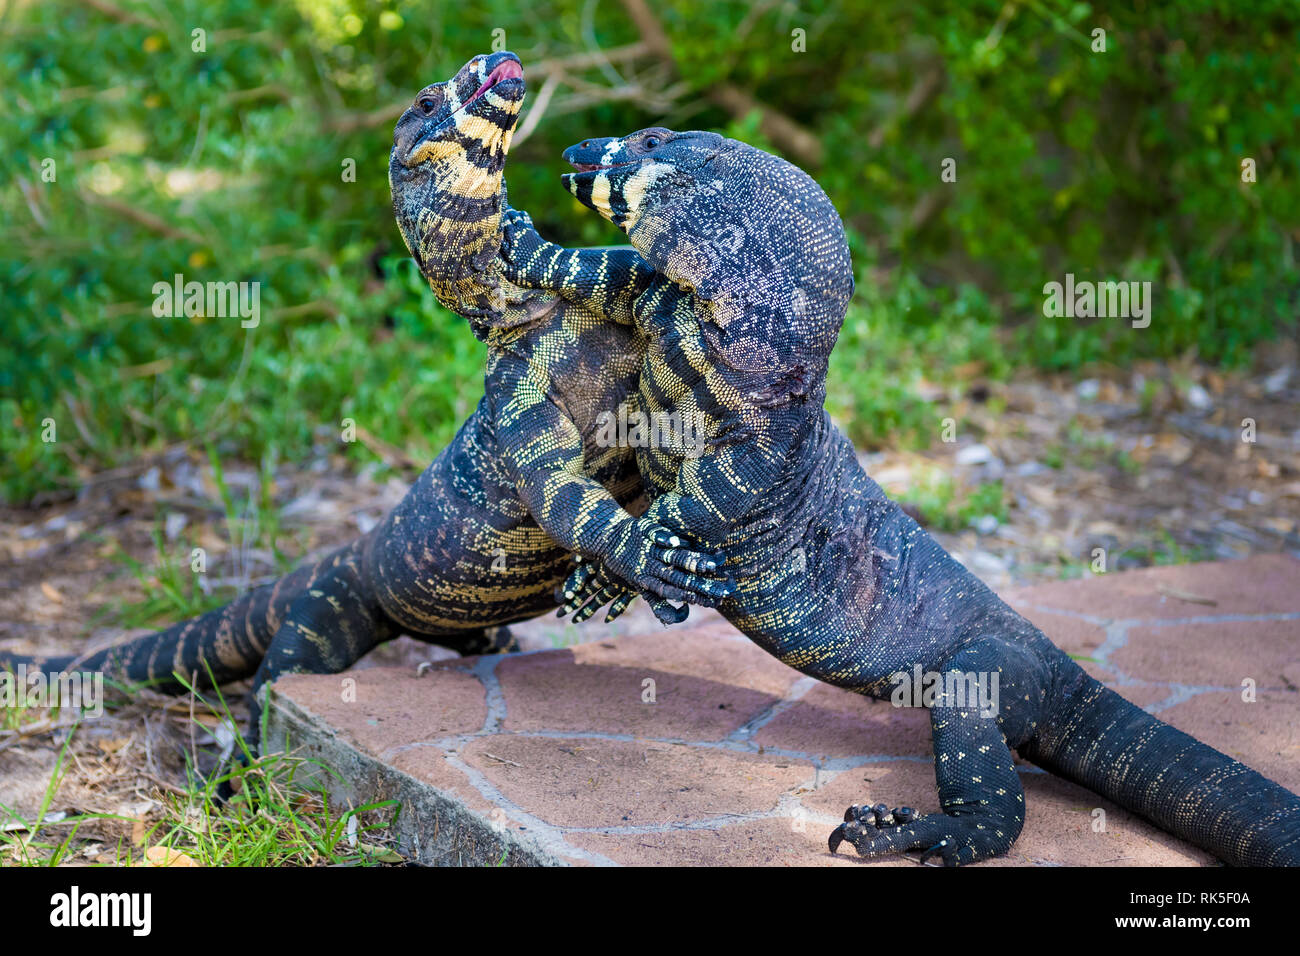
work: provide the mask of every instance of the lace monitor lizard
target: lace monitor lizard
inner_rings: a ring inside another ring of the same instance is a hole
[[[222,683],[253,676],[251,740],[256,745],[259,688],[286,672],[341,672],[378,644],[402,632],[468,654],[503,649],[501,626],[552,610],[575,551],[606,560],[645,592],[666,620],[684,616],[664,599],[714,603],[730,589],[725,578],[710,573],[721,557],[689,551],[673,534],[625,510],[642,494],[630,448],[598,443],[597,416],[635,397],[643,344],[632,322],[630,303],[654,274],[631,249],[603,252],[592,273],[594,310],[578,306],[550,291],[516,287],[502,276],[501,230],[528,227],[527,216],[507,209],[503,167],[525,92],[521,64],[510,52],[472,58],[452,79],[423,88],[396,124],[389,171],[395,216],[409,250],[441,303],[467,319],[488,350],[484,397],[452,441],[373,531],[328,555],[205,615],[130,642],[78,657],[32,658],[0,654],[0,665],[24,663],[50,670],[85,669],[179,693],[182,687],[174,674]],[[617,290],[601,278],[608,272],[628,284]]]
[[[913,850],[955,866],[1006,853],[1021,831],[1026,805],[1011,750],[1118,803],[1234,865],[1300,864],[1300,798],[1242,764],[1163,723],[1100,684],[948,554],[865,474],[850,443],[824,410],[826,366],[853,288],[850,256],[839,216],[820,187],[805,173],[777,157],[713,133],[654,128],[623,137],[588,140],[564,152],[575,171],[562,178],[575,197],[619,226],[660,276],[641,293],[633,313],[648,342],[639,383],[642,413],[688,411],[702,419],[706,453],[693,456],[669,442],[636,450],[651,502],[645,516],[703,547],[725,552],[738,589],[719,606],[725,616],[764,649],[805,674],[877,698],[890,698],[897,674],[945,674],[997,676],[998,692],[986,717],[970,700],[944,699],[930,711],[941,813],[919,815],[907,808],[852,806],[828,840],[832,853],[846,839],[866,858]],[[521,285],[574,286],[576,300],[586,301],[594,269],[608,281],[607,262],[588,251],[567,251],[521,231],[505,251],[508,278]],[[582,618],[612,599],[614,615],[630,600],[616,570],[583,564],[570,579],[568,608]]]

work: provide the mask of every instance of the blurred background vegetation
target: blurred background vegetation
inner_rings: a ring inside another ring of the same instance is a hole
[[[0,260],[0,494],[13,503],[62,497],[88,476],[176,443],[213,444],[248,461],[291,460],[338,438],[341,419],[351,417],[377,441],[348,448],[361,461],[383,442],[424,464],[444,445],[480,396],[483,353],[461,320],[438,307],[407,257],[391,216],[386,170],[393,121],[421,85],[445,78],[474,54],[504,45],[523,58],[533,111],[507,165],[512,204],[530,211],[544,235],[567,244],[616,244],[622,237],[560,190],[561,148],[588,135],[617,134],[650,125],[716,129],[788,156],[821,181],[851,230],[859,287],[833,360],[831,410],[862,447],[934,441],[941,417],[916,384],[1005,377],[1019,368],[1080,371],[1095,363],[1184,356],[1241,368],[1261,343],[1296,333],[1300,216],[1300,9],[1293,0],[1138,2],[864,0],[712,3],[573,0],[452,4],[430,0],[303,0],[275,5],[245,0],[9,0],[0,12],[4,226]],[[1044,318],[1042,286],[1072,271],[1078,278],[1151,280],[1155,294],[1151,326],[1134,331],[1125,320]],[[261,282],[261,325],[246,331],[235,317],[154,318],[152,286],[178,273],[188,280]],[[956,159],[957,182],[940,182],[941,163]],[[1257,182],[1241,182],[1242,159],[1255,160]],[[44,419],[56,420],[59,442],[42,442]],[[1105,29],[1106,52],[1093,51],[1095,28]]]

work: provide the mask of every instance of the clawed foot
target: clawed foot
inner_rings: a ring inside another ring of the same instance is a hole
[[[961,865],[1004,853],[1014,838],[1002,827],[984,815],[955,816],[941,813],[919,815],[909,807],[891,809],[885,803],[872,806],[851,806],[845,813],[844,822],[831,833],[828,844],[831,853],[835,853],[843,841],[848,840],[862,857],[869,858],[920,851],[919,863],[924,864],[938,857],[945,866]]]
[[[605,622],[610,623],[620,616],[637,597],[637,593],[613,577],[602,567],[575,556],[578,566],[555,595],[560,606],[557,612],[558,617],[572,616],[574,623],[581,623],[592,617],[601,607],[608,606]],[[689,614],[689,603],[674,606],[668,599],[646,591],[643,596],[659,621],[666,626],[684,622]]]
[[[687,617],[689,603],[716,608],[736,590],[736,581],[725,569],[726,555],[697,550],[667,528],[643,518],[629,520],[617,533],[597,561],[586,561],[579,555],[573,556],[578,566],[556,595],[561,606],[556,616],[574,614],[574,623],[581,623],[607,604],[611,605],[606,622],[616,618],[629,606],[637,593],[644,594],[658,619],[665,624],[679,623]],[[679,608],[672,601],[683,602]]]
[[[716,607],[735,590],[735,580],[723,569],[726,559],[724,555],[706,553],[693,548],[668,529],[640,519],[623,546],[603,561],[614,578],[666,599]],[[628,589],[618,586],[614,595]],[[606,575],[605,586],[612,583]]]

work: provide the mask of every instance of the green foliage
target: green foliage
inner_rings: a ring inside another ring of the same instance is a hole
[[[253,757],[224,698],[217,692],[210,703],[187,684],[201,712],[216,714],[231,731],[243,762],[224,772],[204,776],[186,754],[189,791],[170,790],[162,795],[162,817],[140,834],[140,847],[120,840],[113,853],[99,858],[113,866],[141,865],[146,845],[156,854],[185,854],[197,866],[370,866],[403,862],[403,858],[390,848],[366,840],[381,837],[400,812],[400,803],[390,800],[350,808],[332,806],[324,778],[338,777],[337,772],[319,763],[284,752]],[[59,756],[36,814],[28,821],[0,801],[0,818],[19,825],[0,832],[0,852],[11,866],[55,866],[73,861],[84,840],[78,833],[86,824],[135,823],[134,818],[102,813],[48,814],[66,771],[79,720],[69,725],[59,750]],[[222,806],[216,796],[222,783],[239,780],[239,794]],[[14,709],[19,727],[27,714],[22,708]]]
[[[950,474],[938,467],[922,468],[913,475],[907,487],[897,495],[899,500],[913,506],[920,511],[927,525],[941,531],[956,532],[965,529],[981,516],[991,516],[1004,523],[1009,518],[1005,491],[1001,481],[984,482],[961,495]]]
[[[482,352],[461,320],[438,307],[412,268],[392,222],[385,171],[394,113],[425,83],[446,77],[501,30],[525,64],[641,39],[620,4],[564,0],[448,5],[431,0],[306,0],[271,6],[247,0],[8,4],[1,13],[0,79],[9,108],[0,135],[6,159],[0,275],[0,461],[0,495],[14,501],[74,487],[83,476],[177,441],[215,442],[244,458],[298,457],[337,441],[343,417],[424,461],[444,445],[480,394]],[[1196,351],[1211,361],[1242,362],[1253,344],[1296,326],[1300,94],[1296,56],[1300,14],[1291,0],[1187,0],[1128,7],[1066,0],[769,4],[669,2],[655,5],[673,49],[674,72],[643,59],[570,71],[580,93],[626,80],[673,93],[669,106],[647,95],[556,104],[510,158],[510,194],[548,236],[573,245],[619,242],[618,234],[558,189],[559,150],[588,135],[625,132],[651,123],[720,129],[771,149],[786,148],[758,111],[731,113],[710,95],[726,83],[813,133],[825,154],[815,173],[853,231],[860,287],[833,362],[834,410],[858,441],[929,441],[938,414],[911,389],[918,376],[938,382],[976,358],[994,375],[1026,362],[1052,368]],[[1042,316],[1042,286],[1071,272],[1078,278],[1151,280],[1155,299],[1151,326]],[[188,280],[260,282],[261,324],[246,330],[235,317],[155,318],[153,286],[179,273]],[[943,158],[956,159],[957,182],[940,182]],[[1242,159],[1255,160],[1257,183],[1241,183]],[[1092,51],[1094,28],[1106,29],[1106,52]],[[54,420],[57,442],[42,441],[45,419]],[[793,30],[803,30],[806,52],[794,52]],[[347,454],[371,458],[358,442]]]
[[[896,282],[885,284],[860,283],[832,356],[827,407],[855,442],[865,448],[899,445],[920,448],[935,440],[946,412],[918,395],[915,385],[924,378],[938,385],[957,385],[960,366],[979,361],[994,378],[1006,375],[1011,362],[999,343],[997,321],[985,296],[974,286],[926,288],[914,274],[904,272]]]

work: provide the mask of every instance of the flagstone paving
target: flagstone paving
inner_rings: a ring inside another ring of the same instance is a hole
[[[401,853],[426,864],[821,865],[852,866],[916,865],[908,859],[862,862],[847,844],[832,857],[825,840],[849,803],[884,803],[937,810],[927,712],[893,706],[812,681],[767,655],[715,615],[693,613],[693,625],[611,637],[607,628],[586,644],[502,656],[441,660],[422,668],[375,666],[338,675],[285,677],[273,687],[269,742],[319,760],[337,772],[330,788],[355,805],[394,798],[404,804],[396,828]],[[1294,790],[1300,790],[1300,560],[1270,554],[1240,561],[1146,569],[1005,591],[1004,597],[1099,679],[1144,708]],[[1028,813],[1023,833],[1009,855],[986,865],[1208,865],[1214,859],[1078,786],[1021,763]]]

